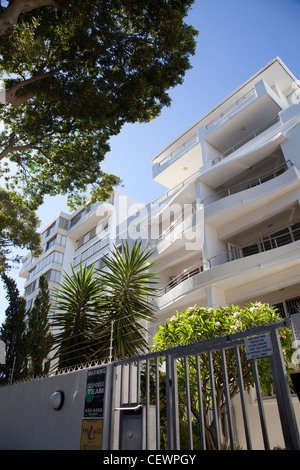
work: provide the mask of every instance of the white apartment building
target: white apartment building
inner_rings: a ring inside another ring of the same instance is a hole
[[[81,264],[89,267],[94,265],[95,270],[103,267],[103,256],[109,253],[113,246],[118,244],[117,236],[124,223],[130,213],[130,207],[135,207],[136,201],[116,190],[111,199],[105,203],[98,202],[92,205],[88,204],[70,214],[61,211],[41,230],[43,252],[38,258],[34,258],[30,254],[23,258],[23,263],[20,276],[26,279],[24,290],[24,295],[27,309],[31,307],[38,292],[38,280],[43,273],[48,280],[50,294],[52,294],[54,286],[59,282],[63,282],[64,273],[72,275],[71,264],[77,272]]]
[[[235,304],[243,305],[251,301],[267,302],[278,307],[284,317],[300,310],[300,117],[300,83],[278,57],[268,64],[152,159],[154,180],[168,188],[166,193],[147,207],[151,222],[151,246],[154,250],[162,283],[157,304],[157,323],[161,323],[178,311],[194,305],[213,307]],[[155,324],[152,333],[158,328]]]
[[[145,205],[117,191],[109,202],[86,207],[70,214],[60,213],[42,230],[43,253],[39,258],[25,257],[20,276],[26,278],[25,295],[29,308],[37,293],[39,275],[45,273],[51,290],[56,282],[61,281],[62,272],[70,273],[70,264],[77,268],[81,263],[101,268],[101,257],[124,239],[134,242],[138,237],[153,250],[161,282],[157,304],[157,322],[150,327],[151,334],[155,333],[159,324],[180,310],[196,304],[211,307],[257,301],[267,302],[278,307],[284,316],[289,316],[300,308],[300,120],[300,86],[298,80],[280,59],[276,57],[162,151],[153,158],[153,179],[164,186],[168,191],[155,201]]]

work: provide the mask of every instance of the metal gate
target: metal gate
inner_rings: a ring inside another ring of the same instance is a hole
[[[299,434],[279,337],[279,330],[289,326],[289,320],[265,326],[223,337],[124,360],[114,363],[114,380],[112,448],[133,449],[133,442],[139,442],[137,449],[154,450],[173,450],[240,449],[240,430],[237,436],[235,410],[232,405],[233,396],[239,408],[239,419],[243,424],[243,441],[246,449],[253,449],[252,440],[253,433],[261,432],[261,442],[266,450],[270,448],[268,423],[265,414],[263,394],[264,386],[264,376],[272,377],[272,387],[277,405],[285,448],[296,450],[300,449]],[[255,402],[259,415],[259,428],[254,430],[249,423],[248,410],[249,392],[255,393]]]

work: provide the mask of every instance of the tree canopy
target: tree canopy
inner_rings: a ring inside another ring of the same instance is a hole
[[[19,261],[19,256],[15,253],[16,256],[11,257],[13,248],[25,248],[30,250],[34,256],[40,254],[40,235],[37,231],[39,220],[35,213],[22,197],[14,191],[7,191],[0,187],[0,274],[10,267],[10,262]]]
[[[1,366],[0,367],[0,382],[7,382],[13,370],[13,379],[18,380],[25,378],[27,374],[27,361],[26,338],[26,303],[24,298],[20,296],[16,283],[13,279],[2,273],[2,278],[4,282],[4,286],[7,293],[6,298],[8,302],[8,306],[5,312],[6,317],[4,322],[0,329],[0,339],[3,340],[6,346],[6,364]]]
[[[195,0],[146,0],[139,2],[127,0],[8,0],[7,6],[0,6],[0,64],[7,97],[0,109],[0,118],[5,125],[0,137],[0,160],[7,158],[17,164],[18,172],[9,179],[10,184],[22,186],[22,191],[35,207],[42,203],[44,195],[67,194],[71,203],[80,201],[87,188],[91,188],[92,200],[108,198],[114,186],[120,182],[120,177],[102,172],[100,165],[109,149],[109,138],[119,133],[124,123],[147,122],[159,115],[162,107],[170,105],[169,89],[183,82],[184,75],[190,67],[190,55],[194,55],[196,30],[183,21]]]
[[[49,371],[50,363],[49,355],[53,344],[53,336],[50,330],[49,318],[48,317],[50,309],[50,296],[47,278],[42,274],[39,279],[39,290],[34,302],[33,306],[27,313],[27,326],[26,341],[27,353],[29,360],[28,375],[30,376],[37,377],[47,373]]]

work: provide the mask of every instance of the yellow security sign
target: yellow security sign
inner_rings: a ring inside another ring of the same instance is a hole
[[[101,450],[102,448],[103,419],[82,419],[81,437],[80,450]]]

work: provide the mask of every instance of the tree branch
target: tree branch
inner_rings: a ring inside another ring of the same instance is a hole
[[[62,3],[56,0],[11,0],[6,8],[1,11],[0,16],[0,36],[6,36],[11,34],[13,30],[13,26],[18,20],[21,13],[24,12],[30,11],[34,9],[46,6],[49,6],[57,8],[62,9],[63,7]]]
[[[6,91],[6,102],[11,103],[15,108],[19,106],[35,96],[35,90],[31,89],[22,95],[16,97],[16,92],[21,88],[27,85],[29,85],[45,78],[52,76],[57,72],[61,70],[61,68],[57,68],[52,71],[42,74],[36,75],[32,77],[21,82],[19,82],[14,85],[7,90]]]
[[[13,153],[19,151],[29,150],[34,148],[34,144],[30,143],[32,144],[14,146],[13,144],[9,144],[5,149],[0,152],[0,161],[4,158],[8,156],[9,153]]]

